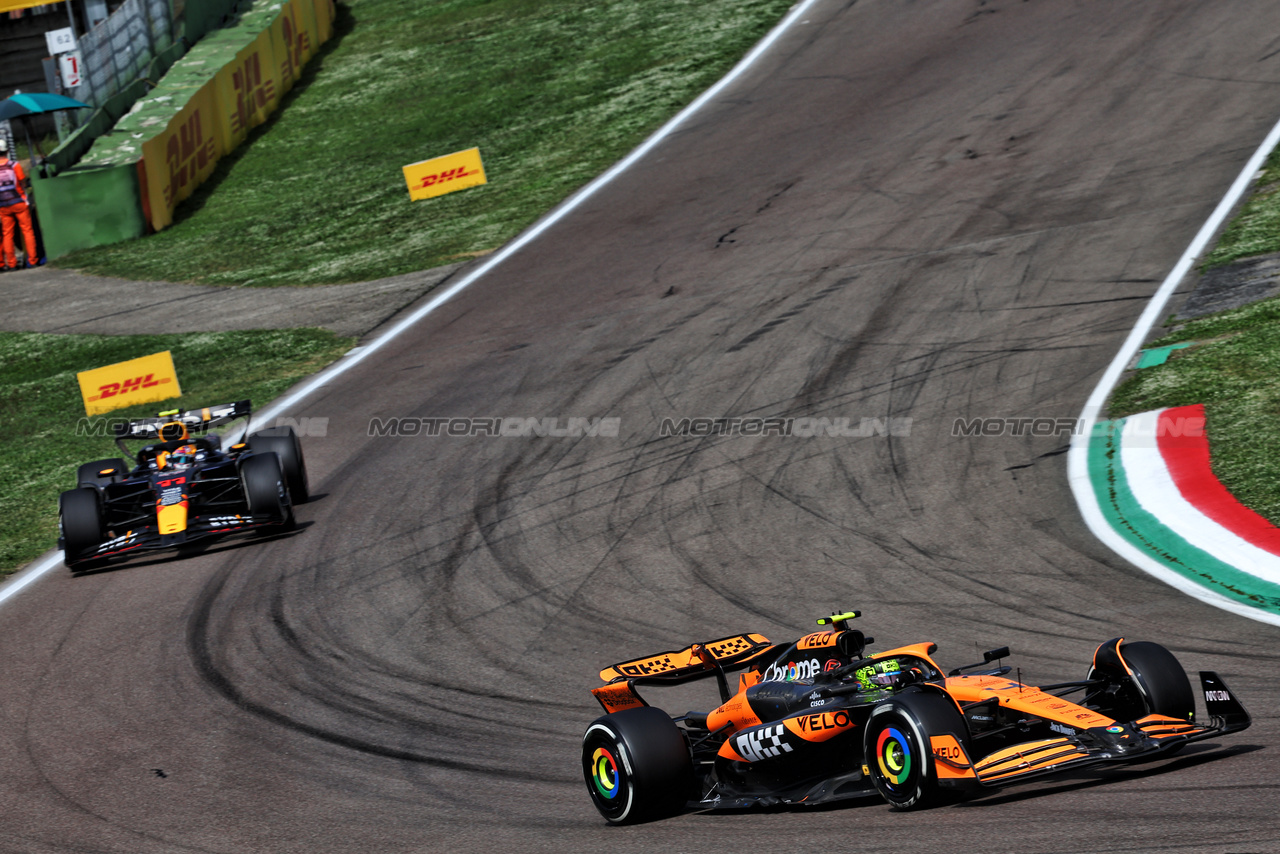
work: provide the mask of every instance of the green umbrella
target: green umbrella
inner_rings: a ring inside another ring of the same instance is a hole
[[[0,120],[9,119],[34,114],[54,112],[69,109],[86,108],[90,105],[60,94],[36,92],[32,93],[17,92],[10,97],[0,102]]]
[[[0,102],[0,121],[32,115],[89,107],[89,105],[69,97],[55,93],[33,92],[29,93],[15,92],[12,96]],[[23,125],[28,145],[28,153],[34,166],[36,150],[33,146],[29,128],[24,120]],[[39,167],[43,176],[43,164]]]

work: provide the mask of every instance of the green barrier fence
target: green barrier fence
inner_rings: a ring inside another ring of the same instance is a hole
[[[141,78],[112,98],[47,159],[44,176],[33,176],[33,190],[49,259],[75,250],[135,238],[170,225],[176,205],[210,176],[217,161],[243,142],[251,128],[265,121],[300,75],[302,67],[331,35],[335,9],[332,0],[258,0],[238,7],[224,0],[186,0],[184,32],[193,33],[226,17],[220,10],[235,8],[236,16],[227,27],[212,31],[183,56],[181,43],[154,58]]]
[[[37,215],[40,219],[47,257],[56,258],[76,249],[118,242],[142,236],[146,231],[147,223],[138,204],[138,176],[136,166],[116,166],[72,171],[56,178],[33,178],[32,187]]]

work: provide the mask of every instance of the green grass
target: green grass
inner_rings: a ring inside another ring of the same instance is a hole
[[[1175,325],[1163,336],[1145,345],[1150,348],[1192,341],[1194,346],[1174,351],[1164,365],[1136,371],[1117,388],[1109,403],[1109,416],[1118,417],[1164,407],[1204,404],[1214,473],[1237,499],[1275,524],[1280,524],[1280,387],[1280,298],[1265,300]],[[1237,260],[1280,251],[1280,151],[1272,151],[1255,180],[1251,194],[1202,262],[1202,269],[1225,266]]]
[[[1252,192],[1241,210],[1227,226],[1214,249],[1206,256],[1203,265],[1205,269],[1222,266],[1243,258],[1280,251],[1280,148],[1271,153],[1254,183]]]
[[[96,420],[80,421],[84,413],[76,373],[165,350],[171,351],[184,395],[178,399],[112,411],[106,418],[153,416],[160,408],[190,408],[248,398],[261,407],[299,380],[328,364],[354,345],[354,341],[317,328],[175,335],[122,336],[60,335],[0,332],[0,575],[6,575],[56,545],[58,493],[74,487],[76,467],[84,462],[121,455],[112,440],[81,428]]]
[[[1214,473],[1239,500],[1274,523],[1280,524],[1280,379],[1280,299],[1270,299],[1188,322],[1146,346],[1153,347],[1188,341],[1197,342],[1194,346],[1174,351],[1165,365],[1139,370],[1117,388],[1110,401],[1109,413],[1112,418],[1168,406],[1205,404],[1207,430],[1212,446]]]
[[[436,0],[349,0],[340,6],[335,35],[278,114],[221,164],[211,180],[178,209],[175,225],[151,237],[67,255],[57,263],[104,276],[227,285],[303,285],[363,281],[425,269],[495,249],[622,156],[723,74],[781,18],[793,0]],[[490,184],[433,199],[410,202],[401,169],[404,165],[479,145]]]

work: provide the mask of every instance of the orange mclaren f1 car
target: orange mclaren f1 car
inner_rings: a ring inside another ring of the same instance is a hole
[[[921,643],[868,655],[864,648],[874,640],[847,626],[859,611],[817,620],[823,629],[791,643],[773,645],[759,634],[737,635],[614,665],[599,674],[606,684],[592,691],[606,712],[587,727],[582,744],[582,765],[588,794],[606,822],[624,824],[666,817],[688,809],[706,810],[787,804],[813,805],[877,794],[898,810],[935,806],[967,794],[1069,770],[1164,757],[1193,742],[1248,728],[1251,718],[1216,673],[1201,670],[1199,678],[1208,721],[1198,720],[1192,684],[1174,656],[1161,645],[1115,638],[1099,645],[1084,680],[1034,687],[1008,678],[1007,647],[985,652],[984,661],[943,672],[932,658],[936,644]],[[646,703],[637,692],[638,686],[675,684],[712,676],[719,686],[721,704],[708,712],[689,712],[675,717]],[[736,693],[730,691],[727,672],[740,671]]]

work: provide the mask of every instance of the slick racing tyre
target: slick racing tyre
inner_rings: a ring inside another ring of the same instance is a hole
[[[287,529],[294,527],[294,517],[277,456],[273,453],[255,453],[243,458],[240,465],[240,475],[250,515],[266,515],[272,520],[284,523]]]
[[[285,426],[265,429],[249,436],[250,449],[256,453],[272,452],[277,455],[289,490],[292,503],[296,505],[304,503],[309,500],[309,484],[300,442],[292,427]]]
[[[79,466],[77,474],[77,485],[81,487],[88,486],[100,487],[115,482],[129,473],[129,467],[123,458],[108,458]],[[113,473],[109,475],[101,475],[100,472],[108,469],[114,469]]]
[[[1149,642],[1130,642],[1119,645],[1119,653],[1130,679],[1130,684],[1121,688],[1109,703],[1099,708],[1102,713],[1122,722],[1135,720],[1150,714],[1158,714],[1190,721],[1194,719],[1195,701],[1191,683],[1184,670],[1174,655],[1160,644]],[[1093,668],[1088,675],[1089,679],[1112,675],[1109,670]]]
[[[582,760],[584,779],[594,805],[607,822],[617,825],[632,824],[671,816],[683,810],[692,793],[694,777],[689,749],[680,730],[667,714],[656,708],[640,707],[602,716],[589,726],[583,737]]]
[[[930,736],[951,735],[967,757],[970,751],[965,723],[953,701],[934,692],[905,692],[876,706],[868,719],[864,736],[864,761],[875,787],[894,810],[924,809],[945,804],[955,799],[958,793],[956,789],[945,789],[939,785],[936,762],[931,746]]]
[[[101,507],[97,490],[91,486],[63,492],[60,497],[59,520],[64,547],[64,561],[70,570],[82,568],[104,540],[104,536]]]

